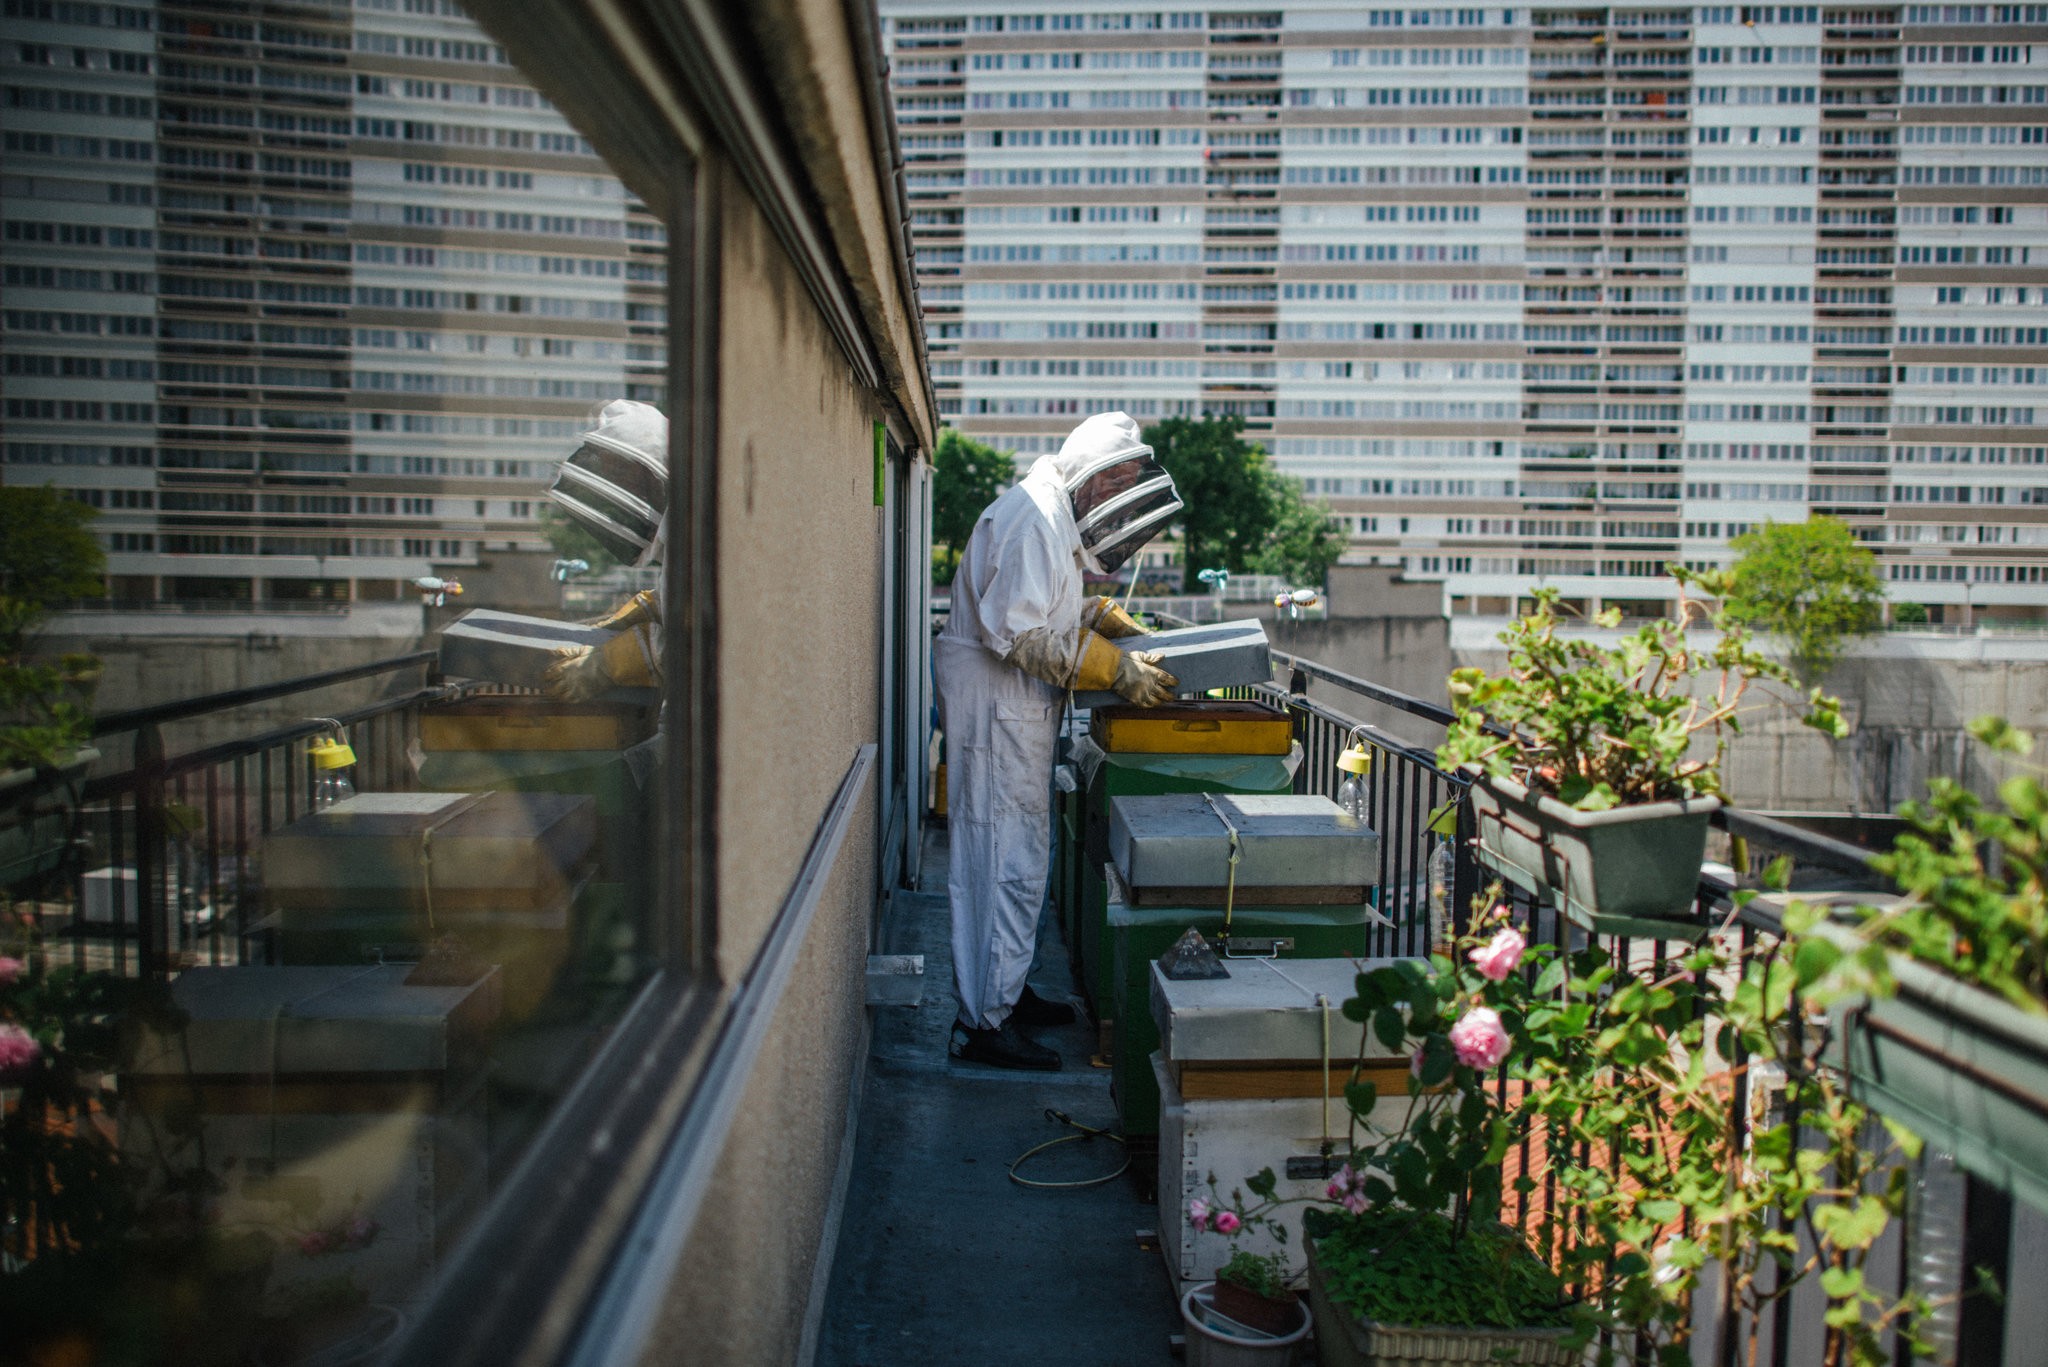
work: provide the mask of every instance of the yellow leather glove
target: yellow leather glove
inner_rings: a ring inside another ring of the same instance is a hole
[[[1174,699],[1177,677],[1157,666],[1162,654],[1156,651],[1128,651],[1119,653],[1117,674],[1111,686],[1118,695],[1141,707],[1153,707]]]
[[[605,615],[585,621],[584,625],[613,630],[623,630],[649,622],[659,624],[661,620],[660,602],[657,594],[650,590],[643,590],[634,594]]]
[[[647,687],[659,685],[650,626],[645,623],[615,635],[597,647],[578,646],[558,648],[543,680],[549,692],[564,701],[585,702],[614,687]]]
[[[1080,666],[1072,687],[1078,691],[1112,690],[1127,700],[1140,706],[1155,706],[1173,698],[1177,679],[1156,664],[1161,657],[1158,652],[1127,652],[1120,650],[1101,635],[1091,632],[1084,637]]]
[[[1121,639],[1150,632],[1112,599],[1107,597],[1094,597],[1083,613],[1083,625],[1101,636],[1112,639]]]

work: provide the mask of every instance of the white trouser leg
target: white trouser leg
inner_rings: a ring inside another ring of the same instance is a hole
[[[1050,848],[1050,780],[1058,717],[1058,693],[971,644],[941,638],[936,662],[947,749],[950,864],[948,878],[955,980],[960,1022],[979,1028],[999,1028],[1020,996],[1033,957],[1037,924],[1047,885]]]

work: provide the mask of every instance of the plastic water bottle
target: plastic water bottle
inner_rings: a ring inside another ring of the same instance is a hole
[[[1439,837],[1427,863],[1427,889],[1429,914],[1427,951],[1434,952],[1448,947],[1453,927],[1452,905],[1455,882],[1455,853],[1453,840]]]
[[[1948,1154],[1929,1147],[1923,1150],[1908,1197],[1908,1276],[1913,1290],[1928,1299],[1935,1308],[1915,1327],[1928,1350],[1927,1361],[1940,1364],[1954,1363],[1959,1329],[1959,1293],[1965,1289],[1962,1241],[1966,1195],[1965,1177]]]
[[[1354,745],[1342,751],[1336,762],[1337,768],[1346,775],[1338,789],[1335,801],[1341,810],[1363,823],[1367,820],[1369,801],[1369,790],[1367,781],[1371,766],[1371,755],[1362,745]]]
[[[313,807],[319,809],[355,796],[356,791],[352,776],[352,767],[355,762],[354,752],[344,739],[324,737],[309,746],[308,754],[315,768]]]

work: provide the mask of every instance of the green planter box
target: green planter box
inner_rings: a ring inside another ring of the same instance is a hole
[[[1522,1364],[1526,1367],[1572,1367],[1587,1360],[1584,1350],[1571,1350],[1563,1344],[1568,1328],[1494,1328],[1380,1325],[1348,1312],[1336,1303],[1325,1283],[1312,1242],[1308,1246],[1309,1295],[1320,1367],[1437,1367],[1441,1364]]]
[[[1969,1172],[2043,1211],[2048,1211],[2048,1016],[2034,1015],[1997,996],[1916,961],[1895,955],[1896,996],[1856,1003],[1835,1011],[1831,1060],[1847,1074],[1851,1095],[1950,1153]]]
[[[1506,778],[1479,777],[1469,790],[1478,832],[1477,860],[1512,884],[1558,907],[1574,922],[1598,933],[1673,939],[1696,939],[1708,928],[1694,910],[1709,820],[1722,804],[1718,798],[1705,797],[1616,808],[1600,812],[1579,811]]]

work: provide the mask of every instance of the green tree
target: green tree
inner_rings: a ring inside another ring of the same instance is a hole
[[[1015,478],[1015,452],[999,450],[948,427],[941,432],[934,454],[932,533],[934,548],[934,582],[942,584],[950,583],[960,555],[982,513]]]
[[[68,654],[53,663],[30,658],[29,641],[51,607],[66,600],[102,595],[105,554],[87,527],[97,512],[44,486],[0,486],[0,767],[51,765],[90,738],[89,700],[99,665],[90,655]]]
[[[543,504],[537,513],[542,533],[556,556],[563,559],[583,559],[588,565],[591,576],[599,575],[620,563],[596,536],[552,504]]]
[[[97,514],[90,506],[64,497],[49,486],[0,486],[0,595],[40,611],[65,600],[103,595],[104,551],[87,528]]]
[[[1197,575],[1202,568],[1222,567],[1238,573],[1248,571],[1265,548],[1280,513],[1280,486],[1261,446],[1242,439],[1243,421],[1234,415],[1220,418],[1168,418],[1144,428],[1143,438],[1169,473],[1185,506],[1178,519],[1182,536],[1184,568],[1183,593],[1199,593],[1205,589]]]
[[[1297,586],[1322,588],[1329,568],[1340,558],[1347,540],[1326,504],[1306,498],[1300,479],[1270,471],[1277,512],[1267,542],[1255,558],[1252,568],[1259,573],[1279,575]]]
[[[1725,606],[1733,621],[1782,638],[1788,646],[1793,671],[1802,681],[1814,682],[1835,663],[1847,638],[1877,629],[1884,593],[1875,555],[1838,519],[1817,515],[1800,524],[1768,523],[1734,538],[1730,545],[1740,556],[1731,569]]]

